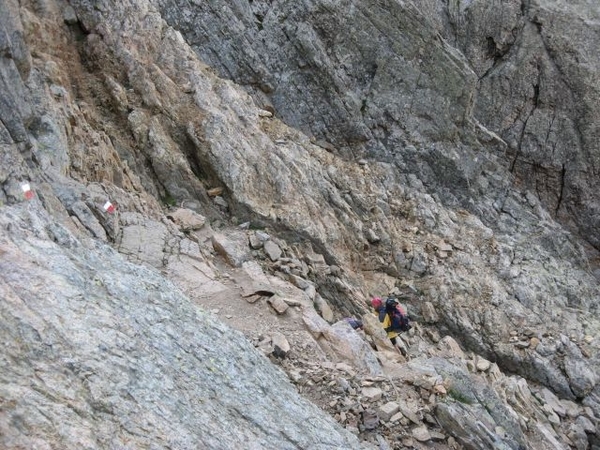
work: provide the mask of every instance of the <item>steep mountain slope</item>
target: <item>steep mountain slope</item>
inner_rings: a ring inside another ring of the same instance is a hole
[[[597,221],[597,73],[598,7],[590,3],[530,2],[422,4],[419,11],[412,2],[221,2],[0,0],[1,163],[2,283],[2,444],[7,447],[115,448],[230,448],[245,441],[249,448],[356,448],[374,445],[485,448],[555,448],[597,446],[600,416]],[[401,293],[419,324],[407,337],[410,361],[392,353],[376,322],[362,336],[335,322],[343,316],[364,314],[371,294]],[[256,353],[246,337],[268,354],[289,353],[279,362],[301,391],[330,411],[347,430],[300,397],[269,360]],[[212,308],[244,333],[245,339],[197,308]],[[396,419],[385,401],[404,405]],[[25,182],[36,192],[30,201],[23,196]],[[103,207],[108,200],[118,207],[112,214]],[[362,390],[378,385],[384,394]]]
[[[343,430],[315,406],[302,399],[292,387],[287,378],[255,350],[249,342],[199,309],[155,271],[132,265],[105,245],[75,239],[61,226],[53,223],[37,202],[4,208],[1,228],[10,230],[1,242],[3,362],[1,396],[3,405],[0,424],[2,448],[200,448],[229,449],[243,442],[247,448],[359,448],[356,438]]]
[[[292,3],[265,1],[216,2],[181,5],[170,0],[155,0],[167,22],[182,33],[202,58],[226,77],[247,88],[259,102],[273,107],[279,118],[310,135],[332,142],[343,155],[358,157],[366,154],[378,160],[393,162],[399,171],[416,173],[431,190],[435,190],[447,202],[455,202],[472,211],[489,214],[488,226],[498,214],[484,203],[505,197],[509,182],[523,191],[530,190],[553,216],[580,233],[598,249],[598,174],[600,159],[598,143],[598,72],[600,60],[596,49],[599,8],[595,2],[527,1],[420,2],[318,1]],[[491,175],[498,170],[502,171],[503,185]]]

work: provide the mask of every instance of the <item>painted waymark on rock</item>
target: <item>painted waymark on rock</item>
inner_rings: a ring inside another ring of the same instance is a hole
[[[115,207],[110,201],[106,201],[106,202],[103,207],[103,209],[107,212],[111,214],[114,213],[115,209]]]
[[[32,191],[29,183],[24,183],[21,185],[22,191],[23,189],[24,196],[26,200],[31,200],[34,196],[34,192]]]

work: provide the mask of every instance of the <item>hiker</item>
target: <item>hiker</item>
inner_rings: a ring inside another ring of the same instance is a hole
[[[407,352],[405,345],[399,337],[401,332],[411,330],[408,315],[404,309],[394,297],[389,297],[384,304],[380,297],[376,297],[371,300],[371,304],[377,313],[380,321],[387,334],[388,337],[396,349],[405,356]]]
[[[357,319],[354,317],[348,317],[343,319],[355,330],[362,330],[363,328],[363,324],[361,320]]]

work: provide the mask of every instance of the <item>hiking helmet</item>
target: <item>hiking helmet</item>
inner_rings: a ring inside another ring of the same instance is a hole
[[[382,306],[383,303],[381,298],[377,297],[373,297],[375,298],[372,298],[371,303],[372,307],[377,310],[378,309]]]

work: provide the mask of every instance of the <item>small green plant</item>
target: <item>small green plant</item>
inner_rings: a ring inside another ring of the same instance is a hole
[[[457,401],[458,402],[465,404],[472,405],[474,402],[463,393],[455,389],[451,388],[449,388],[447,392],[449,397]]]
[[[165,195],[161,197],[161,200],[165,206],[169,206],[171,207],[176,205],[177,204],[177,200],[170,194],[170,192],[165,189]]]

